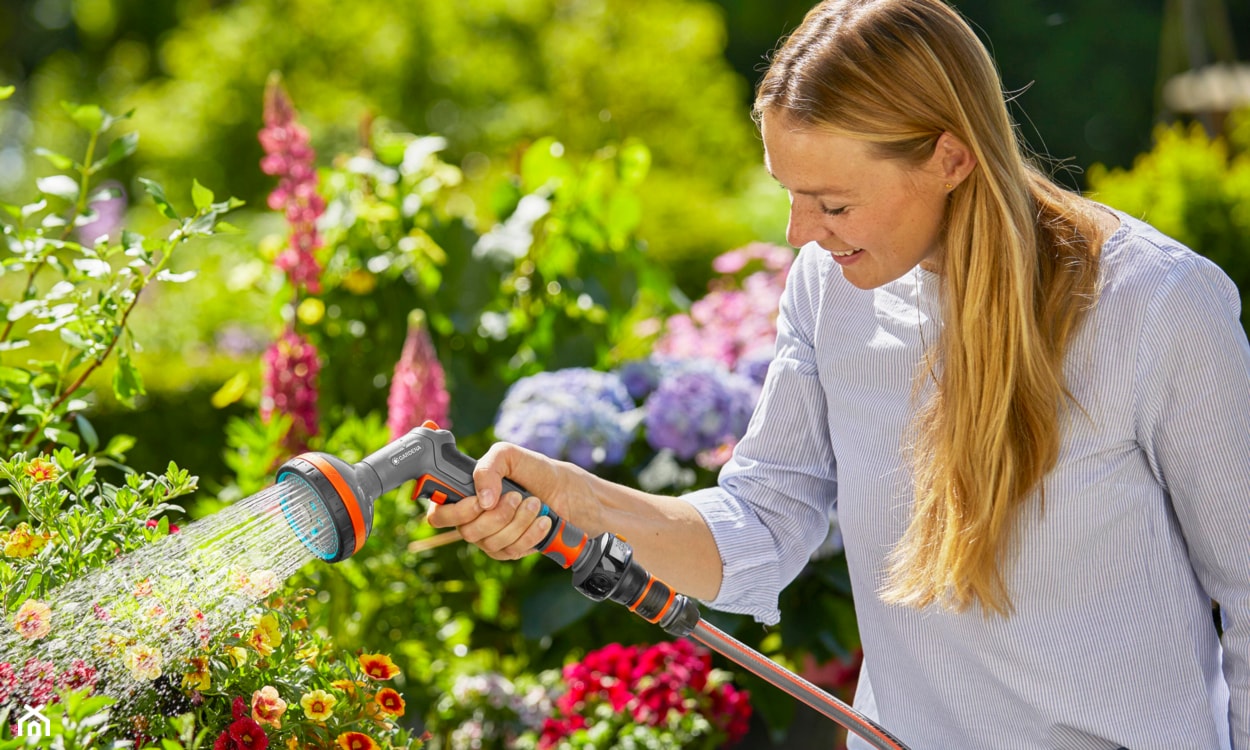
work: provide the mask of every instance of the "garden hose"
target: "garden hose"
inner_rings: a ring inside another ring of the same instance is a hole
[[[279,498],[282,514],[299,540],[318,558],[335,563],[357,553],[372,530],[374,502],[382,495],[409,481],[416,481],[415,495],[439,504],[452,503],[476,493],[472,476],[477,461],[457,449],[453,434],[428,421],[354,465],[326,453],[306,452],[282,464],[277,474]],[[675,636],[690,636],[797,698],[881,750],[907,750],[904,745],[866,716],[705,622],[695,602],[652,575],[633,559],[633,549],[624,539],[608,532],[593,538],[543,505],[540,514],[551,518],[551,529],[535,549],[573,573],[573,586],[592,601],[612,600]],[[530,495],[522,487],[504,478],[503,491]]]

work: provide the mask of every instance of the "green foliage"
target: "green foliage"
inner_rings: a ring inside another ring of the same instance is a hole
[[[107,363],[113,365],[112,392],[119,401],[131,407],[144,390],[143,381],[132,359],[138,348],[128,322],[144,290],[156,282],[180,283],[194,275],[172,273],[167,266],[176,248],[194,238],[215,234],[220,216],[242,204],[234,198],[215,203],[211,192],[197,184],[198,205],[192,215],[180,216],[158,183],[144,179],[143,185],[163,214],[177,223],[164,238],[148,238],[128,230],[114,231],[88,245],[78,241],[77,230],[98,219],[97,203],[118,197],[115,187],[95,187],[102,172],[131,156],[137,148],[137,133],[108,138],[114,126],[131,115],[114,116],[94,105],[65,105],[64,111],[88,139],[81,161],[43,148],[37,151],[59,171],[37,180],[38,200],[24,205],[0,204],[0,315],[5,316],[0,331],[0,456],[37,447],[45,443],[94,452],[100,447],[94,430],[81,413],[86,409],[87,380]]]
[[[62,447],[50,456],[28,459],[22,454],[0,461],[0,478],[18,506],[16,510],[0,506],[0,611],[11,612],[26,598],[43,598],[48,592],[168,533],[168,519],[163,517],[155,528],[146,527],[147,521],[182,509],[170,502],[195,491],[197,479],[171,463],[165,475],[127,473],[121,486],[102,481],[97,477],[97,459]],[[102,453],[116,467],[124,458],[121,441]]]
[[[21,717],[10,708],[0,708],[0,750],[16,750],[27,747],[44,747],[59,750],[97,750],[102,747],[117,748],[117,743],[102,744],[112,727],[109,723],[109,709],[116,701],[105,696],[93,695],[87,690],[65,691],[59,702],[46,707],[42,712],[48,720],[48,732],[35,743],[28,737],[11,737],[11,727]]]
[[[1242,324],[1250,329],[1250,110],[1244,110],[1230,118],[1229,137],[1210,138],[1199,126],[1160,126],[1155,133],[1155,144],[1151,151],[1140,156],[1130,170],[1109,170],[1098,165],[1090,170],[1089,181],[1093,197],[1143,219],[1220,265],[1242,292]]]

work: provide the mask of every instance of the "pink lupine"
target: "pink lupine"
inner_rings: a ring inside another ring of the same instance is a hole
[[[258,136],[265,153],[260,166],[266,174],[279,177],[279,182],[268,198],[269,208],[284,213],[290,228],[288,245],[276,260],[276,264],[285,272],[293,285],[315,294],[320,291],[321,266],[314,253],[323,245],[315,223],[325,209],[325,202],[317,192],[317,177],[315,169],[315,153],[311,146],[308,131],[297,122],[295,109],[278,76],[273,75],[267,84],[264,97],[264,127]]]
[[[448,416],[450,396],[446,388],[444,371],[439,360],[429,333],[424,312],[415,309],[409,316],[407,335],[400,358],[396,365],[388,398],[388,425],[392,439],[396,439],[429,419],[443,428],[450,427]]]
[[[307,440],[318,433],[317,378],[321,364],[315,345],[289,327],[266,351],[263,357],[263,382],[260,408],[262,420],[268,422],[276,412],[292,416],[293,423],[286,437],[285,447],[292,452],[300,452],[307,448]]]

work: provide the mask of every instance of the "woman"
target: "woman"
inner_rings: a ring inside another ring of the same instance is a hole
[[[865,657],[855,705],[915,749],[1250,748],[1250,349],[1239,323],[1237,290],[1215,266],[1141,222],[1056,187],[1022,158],[991,58],[964,21],[939,0],[831,0],[816,7],[774,57],[754,105],[770,170],[792,197],[787,240],[800,249],[782,301],[774,361],[749,430],[714,488],[678,498],[651,496],[511,445],[495,445],[478,464],[478,497],[432,511],[432,524],[459,527],[466,538],[500,560],[526,555],[547,531],[536,500],[497,495],[503,475],[520,482],[589,534],[610,530],[629,539],[642,565],[683,592],[767,623],[778,621],[777,596],[824,537],[826,508],[835,502],[852,577]],[[1211,621],[1211,600],[1222,607],[1223,641]]]

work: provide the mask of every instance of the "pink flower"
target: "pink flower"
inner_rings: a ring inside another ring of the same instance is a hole
[[[325,209],[325,202],[317,193],[317,178],[315,168],[315,151],[311,148],[308,131],[296,121],[296,112],[289,97],[283,88],[277,74],[270,76],[264,95],[264,127],[257,136],[265,152],[260,168],[267,174],[279,177],[279,182],[268,198],[269,208],[284,213],[290,229],[287,248],[276,258],[276,264],[286,273],[292,285],[315,294],[320,292],[321,267],[314,253],[323,245],[315,223]]]
[[[293,452],[301,452],[306,448],[308,439],[318,433],[317,390],[317,378],[321,365],[315,345],[289,327],[279,339],[268,348],[263,357],[263,382],[260,408],[262,420],[268,422],[276,412],[291,415],[293,423],[286,437],[286,447]]]
[[[429,333],[424,311],[414,310],[409,316],[407,337],[395,369],[388,398],[388,424],[392,440],[396,439],[429,419],[443,428],[450,427],[448,415],[450,396],[446,388],[444,371],[439,360]]]
[[[279,695],[275,687],[266,685],[261,690],[253,692],[251,708],[251,718],[259,724],[267,724],[277,728],[281,728],[281,718],[287,708],[287,704]]]

